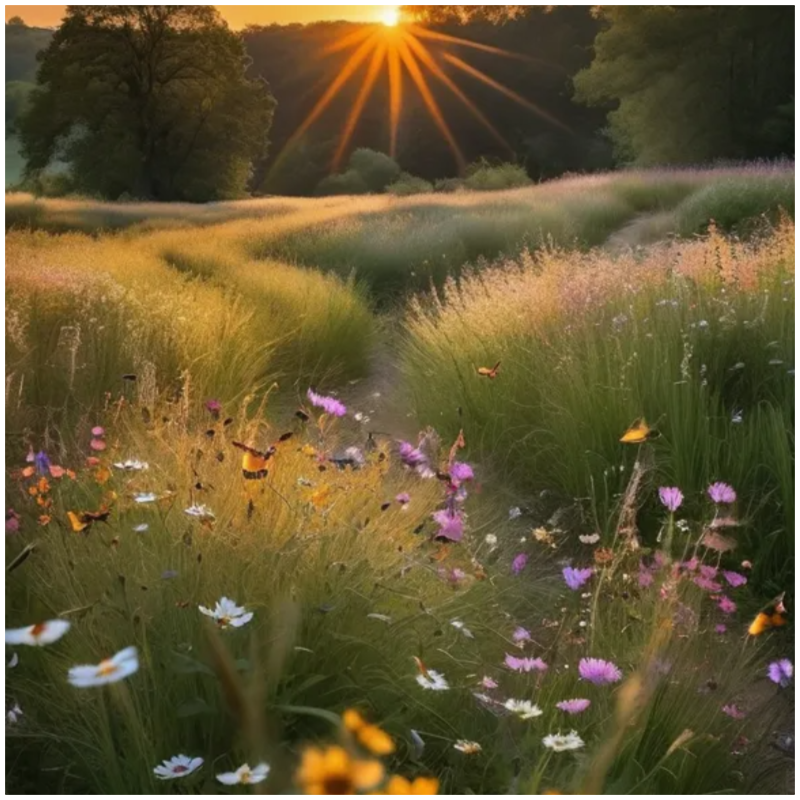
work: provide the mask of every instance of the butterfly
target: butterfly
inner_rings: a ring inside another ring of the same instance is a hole
[[[75,533],[88,529],[93,522],[106,522],[110,514],[108,509],[101,508],[98,512],[66,512],[73,530]]]
[[[264,451],[260,451],[256,449],[237,441],[232,442],[233,446],[243,451],[242,464],[242,472],[245,479],[251,480],[267,478],[268,470],[266,466],[267,461],[277,452],[277,444],[284,442],[293,436],[293,432],[288,432],[279,437],[278,441]]]
[[[420,674],[425,677],[430,679],[430,675],[427,669],[421,659],[413,655],[413,659]]]
[[[499,368],[501,363],[499,360],[494,366],[490,368],[486,367],[481,367],[477,368],[477,374],[483,377],[487,377],[490,379],[494,379],[498,376]]]
[[[758,613],[748,629],[748,634],[752,636],[756,636],[761,634],[771,628],[781,627],[787,624],[786,615],[787,612],[783,600],[785,593],[782,593],[764,609]]]
[[[644,417],[637,418],[620,439],[619,442],[626,443],[639,444],[652,439],[656,438],[660,435],[659,432],[651,428],[646,422]]]

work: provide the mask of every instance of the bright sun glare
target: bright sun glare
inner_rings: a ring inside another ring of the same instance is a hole
[[[400,12],[398,7],[394,6],[390,6],[381,10],[380,17],[382,24],[388,27],[393,27],[398,25],[400,18]]]

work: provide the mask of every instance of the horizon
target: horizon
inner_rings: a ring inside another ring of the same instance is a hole
[[[274,24],[285,25],[297,23],[305,24],[327,21],[341,21],[371,23],[380,23],[386,8],[398,8],[389,4],[375,4],[377,5],[308,6],[277,5],[271,6],[255,6],[237,5],[215,6],[231,28],[239,31],[250,25],[267,25]],[[18,15],[29,27],[55,28],[59,26],[65,13],[66,5],[39,6],[13,5],[5,5],[5,22]]]

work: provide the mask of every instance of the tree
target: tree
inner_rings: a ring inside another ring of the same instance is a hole
[[[244,193],[255,161],[265,158],[274,103],[265,81],[245,77],[247,62],[241,38],[230,31],[213,6],[68,6],[66,17],[40,58],[37,82],[28,110],[19,123],[28,177],[34,177],[56,159],[68,163],[75,189],[114,198],[124,193],[145,199],[202,201],[229,198]]]

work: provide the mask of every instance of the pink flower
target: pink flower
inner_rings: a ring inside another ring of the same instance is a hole
[[[579,663],[579,673],[581,678],[597,685],[603,685],[619,682],[622,678],[622,672],[616,665],[611,662],[602,659],[590,658],[582,658]]]
[[[409,503],[411,498],[409,494],[404,492],[405,493],[400,493],[396,495],[395,499],[401,506],[405,506]]]
[[[507,653],[504,662],[509,668],[515,671],[528,673],[532,671],[547,671],[548,665],[540,658],[519,658]]]
[[[729,704],[722,707],[722,712],[734,719],[740,720],[746,717],[745,712],[741,710],[734,704]]]
[[[20,516],[13,508],[9,508],[6,513],[6,534],[13,534],[18,532],[20,528]]]
[[[100,464],[100,459],[93,456],[89,456],[86,460],[86,465],[90,467],[96,466]]]
[[[100,426],[96,426],[91,429],[92,436],[97,437],[103,437],[105,433],[104,428]]]
[[[693,579],[693,582],[702,589],[709,592],[717,592],[723,588],[719,583],[702,576],[698,576]]]
[[[221,413],[222,409],[222,405],[220,401],[216,399],[210,399],[205,402],[205,408],[207,409],[214,419],[218,419]]]
[[[723,594],[718,601],[718,606],[721,611],[726,614],[731,614],[735,612],[737,608],[737,606],[735,602]]]
[[[638,579],[639,586],[643,588],[650,586],[654,580],[653,574],[642,564],[640,564]]]
[[[514,575],[518,575],[525,567],[527,563],[528,559],[528,555],[521,553],[516,556],[512,561],[511,570]]]
[[[514,642],[521,645],[523,643],[531,640],[531,636],[529,631],[524,628],[520,626],[516,628],[512,636]]]
[[[683,496],[681,490],[676,487],[659,487],[659,497],[662,504],[671,512],[675,512],[680,506],[683,500]]]
[[[700,573],[703,578],[710,580],[714,579],[717,575],[718,569],[715,567],[707,565],[701,565],[699,569],[700,569]]]
[[[447,509],[443,509],[434,513],[432,516],[434,520],[440,527],[437,533],[435,534],[436,538],[444,538],[450,541],[457,542],[461,541],[463,537],[463,519],[458,512]]]
[[[720,623],[715,626],[715,632],[719,634],[724,634],[727,630],[727,626],[724,624]]]
[[[437,574],[444,580],[446,580],[452,584],[456,585],[457,584],[466,577],[466,573],[462,570],[458,568],[447,569],[443,567],[438,567]]]
[[[346,415],[347,411],[346,406],[335,398],[318,394],[309,388],[307,392],[307,397],[310,403],[316,407],[320,407],[329,415],[337,417],[342,417]]]
[[[683,562],[681,566],[688,571],[695,571],[699,565],[699,561],[696,557],[692,557],[689,561]]]
[[[736,501],[736,491],[728,484],[721,482],[715,482],[708,487],[708,494],[714,503],[719,504],[730,504]]]
[[[90,443],[90,448],[95,451],[102,451],[106,449],[106,443],[101,439],[97,438],[93,438]]]
[[[739,573],[731,571],[723,571],[723,576],[732,588],[737,588],[747,583],[747,578]]]
[[[451,479],[455,485],[467,481],[474,479],[474,473],[471,466],[467,463],[461,462],[454,462],[450,468],[449,473]]]
[[[591,701],[587,699],[571,699],[556,703],[557,708],[571,715],[579,714],[588,709],[591,704]]]
[[[488,676],[483,676],[481,683],[482,687],[488,689],[494,689],[498,687],[497,682],[492,679],[492,678]]]

